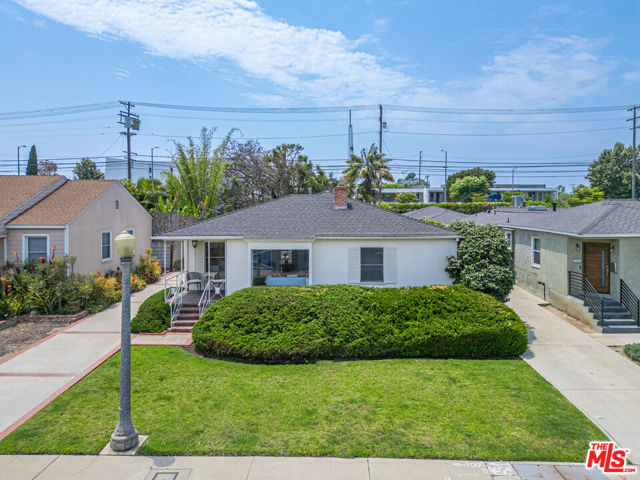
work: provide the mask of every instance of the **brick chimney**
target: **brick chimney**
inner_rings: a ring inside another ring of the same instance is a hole
[[[345,186],[336,186],[334,189],[334,209],[347,209],[348,207],[347,200],[348,202],[347,187]]]

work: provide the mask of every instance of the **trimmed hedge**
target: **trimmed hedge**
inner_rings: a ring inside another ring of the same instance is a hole
[[[460,285],[404,288],[380,288],[343,285],[302,287],[253,287],[235,292],[213,304],[195,325],[192,334],[195,345],[204,354],[264,362],[300,362],[329,359],[419,357],[464,358],[510,357],[523,353],[527,347],[527,329],[514,311],[492,297]]]
[[[170,327],[170,318],[171,314],[169,305],[164,300],[164,291],[160,291],[152,295],[141,304],[136,315],[132,320],[131,325],[131,329],[132,333],[159,333],[164,331]]]
[[[640,362],[640,343],[636,343],[634,344],[629,344],[625,345],[623,351],[624,349],[625,354],[634,360]]]
[[[467,214],[474,214],[482,212],[486,206],[510,206],[510,204],[506,202],[475,202],[457,203],[453,202],[439,203],[406,203],[382,202],[377,204],[377,206],[401,214],[429,206],[436,206]]]

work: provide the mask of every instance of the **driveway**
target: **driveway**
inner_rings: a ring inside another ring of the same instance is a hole
[[[619,445],[631,449],[630,458],[634,464],[640,463],[640,367],[610,348],[597,336],[585,333],[540,306],[542,300],[517,286],[511,293],[508,305],[516,311],[525,322],[529,330],[530,339],[529,350],[521,357],[553,385]]]
[[[0,440],[24,422],[56,397],[69,388],[120,349],[120,340],[121,304],[117,303],[97,314],[89,316],[0,361]],[[139,306],[146,298],[162,289],[163,283],[159,282],[133,294],[131,303],[132,317],[136,313]],[[138,336],[132,343],[145,343]]]

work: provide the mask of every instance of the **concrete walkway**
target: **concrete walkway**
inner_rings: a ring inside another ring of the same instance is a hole
[[[604,344],[611,342],[601,337],[585,333],[540,306],[541,299],[516,286],[511,294],[509,304],[527,324],[530,334],[529,350],[522,356],[529,364],[593,421],[620,446],[631,449],[630,458],[634,464],[640,463],[640,367]]]
[[[120,340],[121,305],[118,303],[97,314],[89,316],[0,361],[0,440],[24,422],[51,401],[82,378],[97,366],[119,350]],[[179,344],[190,341],[190,336],[183,335],[178,337],[144,335],[133,337],[132,344]],[[162,283],[158,282],[132,295],[132,318],[135,314],[139,306],[146,298],[162,289]]]
[[[8,455],[0,457],[0,472],[3,478],[14,480],[118,480],[122,479],[149,480],[429,480],[531,480],[535,479],[556,480],[601,480],[623,478],[618,476],[605,476],[597,470],[588,471],[580,464],[548,464],[469,461],[364,458],[298,457],[168,457],[114,456],[26,456]]]

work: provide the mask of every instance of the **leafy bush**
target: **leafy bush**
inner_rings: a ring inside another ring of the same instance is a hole
[[[321,359],[388,358],[397,357],[445,357],[476,358],[514,356],[523,353],[527,347],[526,327],[513,310],[488,295],[476,292],[460,285],[404,288],[379,288],[341,285],[303,287],[253,287],[238,291],[214,303],[194,326],[192,336],[199,351],[211,355],[267,362],[300,362]]]
[[[405,213],[429,206],[436,206],[467,214],[474,214],[482,212],[487,206],[509,206],[510,204],[506,202],[478,202],[456,203],[452,202],[440,203],[404,203],[382,202],[377,204],[377,206],[397,213]]]
[[[447,273],[454,279],[454,283],[460,283],[472,289],[487,293],[501,301],[505,301],[514,285],[516,276],[513,262],[504,233],[499,227],[488,225],[476,225],[471,222],[454,222],[448,227],[462,236],[458,244],[457,258],[452,256],[446,257],[449,263],[446,268]]]
[[[131,325],[131,331],[134,333],[159,333],[165,331],[170,325],[170,306],[164,300],[164,291],[160,291],[152,295],[141,304],[136,315],[132,320]]]
[[[139,262],[135,270],[135,274],[143,278],[146,284],[158,282],[161,272],[161,268],[156,257],[151,257],[151,250],[149,247],[146,251],[146,255],[141,255]]]
[[[411,192],[403,192],[401,193],[396,195],[396,201],[399,203],[415,203],[418,201],[418,197],[415,193]]]
[[[628,344],[624,346],[624,350],[625,354],[635,361],[639,361],[640,363],[640,343],[636,343],[634,344]]]

